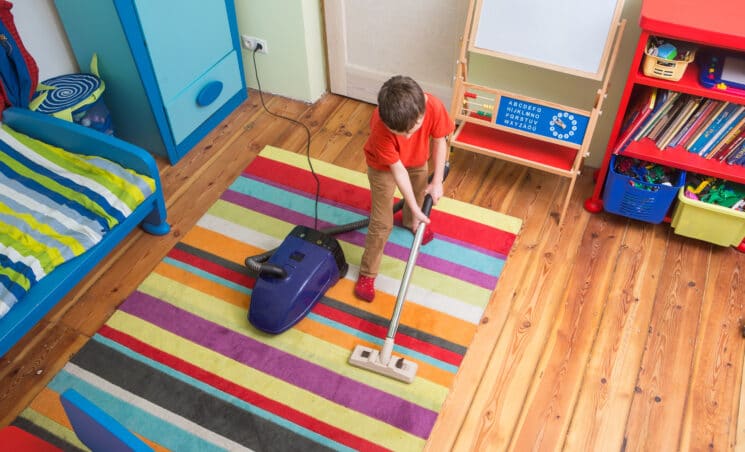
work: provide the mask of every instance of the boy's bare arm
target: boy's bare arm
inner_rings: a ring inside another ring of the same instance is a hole
[[[443,195],[443,187],[442,183],[444,175],[444,169],[447,157],[447,140],[445,136],[441,138],[435,138],[431,140],[430,147],[431,153],[433,157],[433,165],[434,167],[432,180],[427,189],[427,192],[431,194],[433,199],[433,203],[436,204]]]
[[[416,200],[408,173],[403,163],[400,160],[390,166],[394,180],[406,203],[409,208],[414,215],[414,220],[411,228],[415,231],[420,221],[421,222],[429,223],[429,218],[421,211],[421,206],[417,205]]]

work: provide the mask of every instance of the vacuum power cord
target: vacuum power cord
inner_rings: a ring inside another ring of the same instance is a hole
[[[314,219],[315,229],[317,229],[318,217],[318,206],[320,191],[320,181],[314,170],[310,156],[311,133],[309,128],[302,122],[292,118],[274,113],[268,109],[264,100],[258,70],[256,59],[256,52],[262,49],[261,43],[257,43],[252,53],[252,57],[259,96],[263,109],[272,116],[286,120],[303,128],[306,134],[306,159],[312,175],[316,183],[315,204]]]
[[[282,278],[286,277],[286,271],[281,267],[267,262],[270,257],[275,253],[276,247],[258,255],[247,257],[245,261],[246,267],[255,275]],[[320,232],[332,236],[351,231],[363,228],[368,226],[370,219],[368,217],[361,220],[341,225],[331,226],[320,230]],[[405,203],[404,199],[401,199],[393,205],[393,211],[394,214],[401,210]],[[446,161],[443,174],[443,183],[448,176],[450,167],[449,162]],[[429,174],[428,182],[432,182],[433,174]]]
[[[252,57],[259,96],[262,106],[267,113],[275,117],[286,120],[303,127],[306,133],[306,157],[312,175],[316,183],[314,219],[314,229],[318,230],[318,207],[320,196],[320,181],[314,170],[310,156],[311,131],[303,122],[271,112],[264,101],[256,60],[256,53],[263,48],[258,42],[252,53]],[[255,275],[283,278],[287,276],[286,270],[276,265],[267,262],[277,249],[275,248],[257,255],[245,258],[245,266]],[[369,217],[365,219],[342,225],[332,226],[319,231],[332,236],[369,226]],[[393,207],[394,214],[402,209],[405,201],[401,199]],[[449,162],[445,162],[443,181],[447,178],[449,171]],[[433,175],[430,175],[427,182],[431,182]]]

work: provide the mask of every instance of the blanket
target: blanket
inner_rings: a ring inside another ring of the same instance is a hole
[[[101,241],[104,235],[122,221],[156,189],[152,178],[138,174],[106,159],[77,154],[52,146],[3,126],[0,130],[0,317],[4,316],[40,280],[60,265],[80,255]]]

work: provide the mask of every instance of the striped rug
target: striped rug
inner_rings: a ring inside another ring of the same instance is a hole
[[[276,247],[296,224],[313,225],[315,184],[304,156],[267,146],[109,320],[18,418],[15,424],[56,442],[80,447],[61,408],[57,395],[71,386],[158,448],[177,450],[378,450],[415,451],[423,448],[522,223],[517,219],[444,197],[431,213],[436,239],[421,249],[401,318],[395,352],[418,362],[420,368],[413,384],[406,384],[346,364],[355,344],[381,347],[413,235],[402,228],[394,228],[383,260],[374,303],[359,302],[353,295],[365,230],[338,235],[350,267],[347,277],[336,284],[306,318],[282,335],[272,336],[253,330],[246,318],[253,282],[242,267],[245,257]],[[366,175],[314,160],[313,166],[320,179],[319,228],[364,219],[370,206]]]

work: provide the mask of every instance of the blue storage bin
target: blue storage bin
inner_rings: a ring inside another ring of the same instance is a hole
[[[686,172],[681,170],[677,182],[671,186],[660,184],[649,183],[617,172],[615,166],[617,155],[612,155],[603,195],[604,209],[608,212],[651,223],[657,224],[663,221],[672,203],[676,198],[678,191],[685,183]]]

